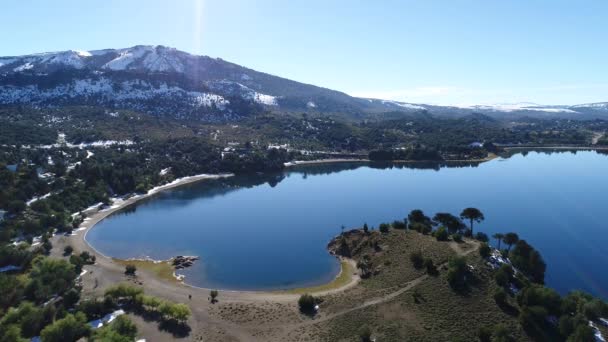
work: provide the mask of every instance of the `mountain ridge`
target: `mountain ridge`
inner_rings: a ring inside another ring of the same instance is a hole
[[[129,48],[84,51],[80,50],[71,50],[15,56],[0,57],[0,105],[31,105],[43,107],[51,107],[67,105],[89,105],[141,111],[156,115],[205,121],[218,121],[233,120],[263,111],[286,112],[306,112],[328,114],[342,114],[351,118],[382,117],[384,113],[400,113],[427,112],[433,115],[457,117],[477,112],[496,117],[507,118],[521,116],[587,119],[608,117],[608,102],[563,106],[556,105],[542,106],[534,104],[502,105],[442,106],[379,99],[354,97],[339,91],[291,80],[251,69],[217,58],[201,55],[196,55],[161,45],[137,45]]]

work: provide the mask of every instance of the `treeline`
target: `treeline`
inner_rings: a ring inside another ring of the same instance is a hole
[[[219,147],[201,138],[187,138],[144,142],[133,145],[102,148],[89,148],[85,150],[62,148],[33,150],[12,148],[6,162],[18,162],[16,172],[10,171],[4,164],[0,164],[0,209],[7,211],[4,221],[0,222],[0,241],[7,241],[18,234],[37,235],[56,229],[60,231],[69,231],[79,225],[81,216],[71,215],[99,202],[109,204],[111,197],[147,192],[151,188],[171,181],[177,178],[205,173],[250,173],[283,170],[285,162],[294,157],[283,149],[256,149],[251,147],[223,153]],[[25,202],[44,195],[48,197],[34,201],[28,206]],[[43,172],[50,172],[50,176],[44,179],[39,176]]]
[[[99,319],[120,308],[137,312],[144,309],[150,312],[157,312],[160,318],[159,323],[179,329],[187,329],[186,321],[191,313],[188,306],[158,299],[144,294],[142,289],[119,285],[107,289],[103,298],[81,298],[81,286],[78,278],[84,264],[94,263],[94,257],[85,252],[70,256],[69,260],[48,258],[44,254],[46,249],[41,247],[32,251],[24,244],[17,246],[8,245],[0,248],[0,267],[10,264],[18,268],[12,272],[0,272],[0,341],[29,341],[32,337],[40,336],[42,342],[54,342],[75,341],[84,337],[92,341],[133,341],[138,333],[135,326],[128,318],[121,316],[112,323],[94,332],[87,322]]]

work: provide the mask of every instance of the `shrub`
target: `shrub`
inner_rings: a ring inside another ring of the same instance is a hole
[[[475,239],[481,242],[486,242],[486,244],[489,240],[489,239],[488,235],[482,232],[477,232],[475,235]]]
[[[453,234],[452,237],[453,241],[460,243],[463,241],[462,235],[460,234]]]
[[[514,272],[511,266],[506,264],[503,264],[496,272],[494,276],[495,278],[496,283],[500,286],[505,287],[509,285],[513,277]]]
[[[433,262],[433,260],[429,258],[426,258],[424,261],[424,265],[428,274],[432,275],[436,275],[437,273],[437,269]]]
[[[480,342],[491,342],[492,333],[492,329],[489,327],[480,327],[477,334]]]
[[[71,255],[73,251],[73,247],[69,245],[64,248],[64,255],[66,256]]]
[[[480,256],[484,258],[488,258],[489,257],[491,253],[491,249],[487,242],[483,242],[480,244],[479,251]]]
[[[438,241],[446,241],[448,238],[448,232],[446,228],[442,226],[443,227],[439,227],[437,231],[435,232],[435,236]]]
[[[506,303],[507,299],[507,294],[505,290],[502,288],[500,287],[495,290],[493,297],[495,301],[498,305],[503,305]]]
[[[365,325],[361,327],[359,331],[359,337],[362,342],[368,342],[372,341],[371,336],[371,329],[366,325]]]
[[[215,303],[218,295],[219,294],[217,290],[211,290],[210,293],[210,299],[212,303]]]
[[[419,269],[423,267],[424,263],[424,259],[422,253],[419,251],[415,251],[410,254],[410,259],[416,269]]]
[[[468,271],[467,268],[466,259],[463,257],[453,257],[449,262],[447,278],[449,283],[452,288],[457,289],[461,289],[466,287],[467,275]]]
[[[135,275],[136,271],[136,266],[132,264],[127,264],[125,267],[125,272],[123,272],[127,275]]]
[[[389,231],[390,225],[386,223],[381,223],[379,226],[379,231],[383,233],[388,233]]]
[[[308,294],[304,294],[302,295],[301,295],[298,301],[298,305],[301,312],[306,313],[310,313],[314,312],[314,310],[316,302],[315,298],[312,295]]]
[[[392,227],[395,229],[406,229],[407,227],[406,223],[403,221],[396,220],[392,223]]]

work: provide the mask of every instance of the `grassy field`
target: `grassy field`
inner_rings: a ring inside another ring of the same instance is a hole
[[[121,265],[133,265],[139,270],[143,270],[152,274],[161,279],[169,281],[178,283],[180,281],[174,277],[174,270],[170,262],[164,261],[159,262],[150,260],[128,260],[118,259],[114,258],[113,261]]]
[[[409,259],[409,255],[412,251],[421,250],[424,256],[432,259],[436,265],[440,265],[457,254],[457,249],[461,254],[476,247],[473,243],[462,243],[455,247],[453,242],[438,242],[433,237],[420,234],[416,232],[392,230],[389,234],[378,234],[370,240],[377,239],[380,249],[372,247],[374,243],[365,242],[365,247],[352,257],[356,259],[366,254],[373,265],[381,265],[379,273],[363,280],[358,287],[343,293],[325,297],[321,306],[323,311],[331,315],[342,312],[346,312],[328,320],[322,321],[307,330],[310,340],[327,341],[358,341],[361,327],[368,325],[377,341],[477,341],[477,330],[482,327],[492,327],[499,323],[504,324],[508,327],[516,341],[527,341],[528,339],[521,329],[513,312],[507,313],[497,306],[492,297],[496,286],[491,273],[475,249],[467,255],[467,262],[474,267],[474,276],[469,290],[464,293],[459,293],[451,289],[446,278],[447,270],[440,268],[438,275],[425,277],[424,270],[416,270]],[[419,283],[397,296],[381,303],[350,311],[349,308],[353,308],[371,298],[379,298],[388,294],[416,279]]]

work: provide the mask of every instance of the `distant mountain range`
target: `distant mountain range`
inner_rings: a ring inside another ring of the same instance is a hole
[[[394,101],[353,97],[341,92],[298,82],[256,71],[219,59],[195,55],[163,46],[135,46],[130,48],[89,51],[67,51],[11,57],[0,57],[0,105],[30,105],[38,107],[53,107],[73,105],[85,105],[134,110],[161,116],[208,121],[219,121],[236,119],[264,110],[279,112],[300,112],[338,114],[357,119],[371,117],[377,118],[398,116],[402,113],[426,112],[438,116],[464,116],[474,112],[496,117],[507,118],[520,116],[588,119],[595,118],[608,118],[608,103],[600,103],[571,106],[544,106],[532,104],[457,107],[416,104]]]

